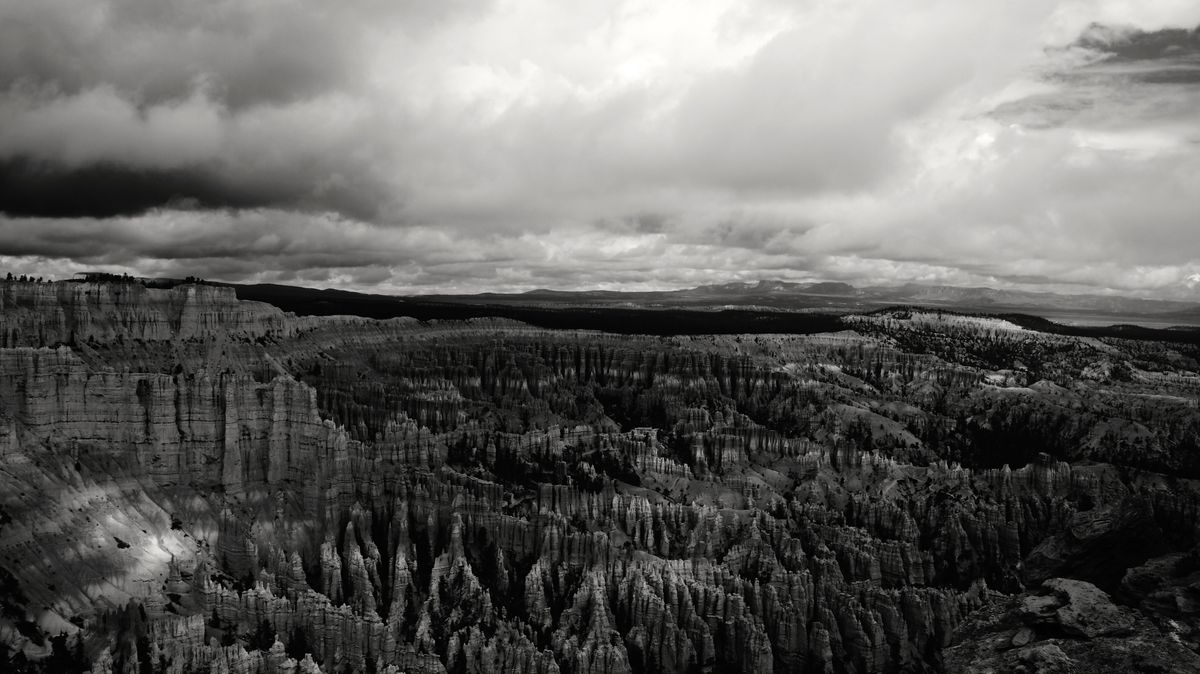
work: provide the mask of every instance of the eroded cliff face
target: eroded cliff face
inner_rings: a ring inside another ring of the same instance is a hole
[[[232,288],[198,285],[183,285],[168,289],[147,288],[138,283],[12,282],[0,282],[0,343],[6,347],[144,340],[200,340],[220,337],[253,338],[287,333],[295,328],[284,314],[267,305],[251,302],[239,302]]]
[[[11,346],[0,350],[0,640],[32,662],[83,663],[93,671],[335,672],[901,672],[972,662],[968,636],[1000,633],[987,620],[1015,597],[1065,575],[1142,606],[1137,629],[1170,629],[1185,651],[1196,635],[1188,581],[1200,488],[1152,469],[1192,465],[1194,354],[1169,355],[1172,370],[1129,344],[1085,342],[969,324],[864,325],[864,332],[803,337],[651,338],[545,331],[506,321],[426,324],[346,318],[297,318],[205,286],[152,290],[130,285],[8,284],[0,317]],[[1124,355],[1131,369],[1121,381],[1054,376]],[[921,354],[903,346],[916,329],[938,345]],[[1121,448],[1131,437],[1157,449],[1151,453]],[[1078,644],[1054,644],[1065,659],[1078,658]]]
[[[314,465],[327,457],[330,445],[338,441],[339,433],[318,417],[314,390],[283,374],[263,383],[237,372],[178,374],[174,375],[91,371],[67,346],[54,349],[7,349],[0,351],[0,402],[17,430],[21,447],[36,444],[67,451],[110,450],[120,448],[148,480],[164,485],[185,484],[199,489],[218,488],[240,492],[247,486],[269,485],[311,474]]]

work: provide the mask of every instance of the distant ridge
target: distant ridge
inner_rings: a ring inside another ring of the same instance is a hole
[[[382,319],[406,316],[423,320],[458,320],[480,317],[501,317],[550,328],[599,330],[609,332],[644,334],[758,334],[774,332],[800,334],[849,329],[841,317],[899,308],[1001,317],[1036,331],[1082,336],[1157,339],[1188,343],[1200,342],[1200,307],[1187,303],[1119,298],[1142,310],[1138,312],[1105,311],[1100,303],[1074,310],[1070,308],[1078,296],[1030,293],[1013,297],[991,289],[912,285],[896,288],[860,288],[837,282],[806,284],[770,281],[713,285],[681,290],[640,292],[535,290],[523,293],[399,296],[270,284],[219,284],[234,287],[239,298],[269,303],[281,309],[304,315],[353,315]],[[1030,298],[1040,301],[1038,305],[1019,302]]]
[[[1200,303],[1099,294],[1075,294],[997,289],[979,286],[967,287],[910,283],[897,286],[856,286],[843,282],[829,281],[805,283],[777,280],[761,280],[703,285],[691,288],[659,291],[567,290],[539,289],[518,293],[444,294],[415,296],[411,299],[474,303],[483,299],[504,304],[538,302],[590,306],[607,302],[660,304],[696,306],[761,306],[784,310],[810,310],[857,311],[893,304],[927,305],[964,311],[1023,311],[1035,314],[1073,312],[1110,315],[1114,318],[1174,316],[1185,322],[1200,321]]]
[[[956,286],[911,283],[895,286],[858,286],[838,281],[798,282],[771,279],[703,285],[690,288],[650,291],[534,289],[522,292],[490,292],[467,294],[388,295],[330,288],[320,289],[271,283],[239,284],[198,279],[113,277],[118,280],[156,287],[171,287],[185,283],[229,286],[239,289],[239,296],[270,296],[281,302],[290,301],[358,307],[362,315],[391,314],[394,309],[380,306],[401,303],[429,306],[435,304],[539,307],[680,309],[699,310],[742,309],[790,312],[844,314],[870,311],[889,306],[915,306],[971,313],[1023,313],[1068,323],[1076,319],[1091,325],[1112,325],[1123,323],[1163,328],[1200,326],[1200,302],[1140,298],[1105,294],[1076,294],[998,289],[982,286]],[[90,273],[69,281],[97,280],[111,275]]]

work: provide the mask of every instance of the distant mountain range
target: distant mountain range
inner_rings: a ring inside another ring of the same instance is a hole
[[[464,295],[425,295],[409,299],[474,304],[480,303],[531,306],[561,305],[594,307],[617,306],[712,308],[744,307],[796,311],[849,312],[867,310],[892,305],[917,305],[961,311],[995,313],[1018,312],[1062,318],[1075,314],[1098,319],[1147,318],[1188,322],[1200,320],[1200,303],[1093,294],[1063,294],[975,287],[912,284],[863,287],[837,282],[800,283],[776,281],[715,284],[680,290],[636,292],[612,291],[565,291],[540,289],[519,293],[487,293]]]
[[[967,313],[1029,315],[1064,325],[1089,326],[1132,325],[1147,328],[1200,327],[1200,303],[1096,294],[1066,294],[988,288],[914,284],[859,287],[840,282],[800,283],[776,280],[702,285],[694,288],[663,291],[562,290],[540,289],[516,293],[438,294],[401,296],[272,284],[203,283],[233,287],[241,299],[263,301],[300,314],[346,314],[380,318],[411,316],[425,320],[433,318],[459,319],[472,316],[502,316],[526,321],[549,314],[560,316],[569,311],[591,315],[653,311],[687,314],[700,330],[705,321],[717,320],[710,312],[752,312],[760,315],[833,317],[897,306],[921,307]],[[136,281],[157,287],[171,287],[193,279],[141,278]]]

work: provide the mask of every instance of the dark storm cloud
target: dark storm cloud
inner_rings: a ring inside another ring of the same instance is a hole
[[[99,162],[73,168],[49,161],[35,161],[25,157],[0,159],[0,213],[11,216],[74,217],[104,217],[141,214],[156,208],[199,209],[241,209],[273,206],[304,210],[329,210],[353,217],[369,220],[377,216],[380,198],[366,187],[345,184],[320,187],[295,180],[283,180],[270,176],[232,178],[213,168],[143,168],[108,162]]]
[[[1200,27],[1189,30],[1182,28],[1167,28],[1156,31],[1145,31],[1134,28],[1123,28],[1094,23],[1075,41],[1074,46],[1100,52],[1115,60],[1138,61],[1167,59],[1188,62],[1200,57]]]
[[[330,210],[354,217],[372,219],[401,196],[374,169],[375,156],[369,148],[345,152],[357,139],[359,125],[367,123],[369,114],[352,101],[334,97],[301,102],[282,107],[260,106],[233,114],[198,91],[188,98],[140,108],[111,87],[102,85],[76,95],[60,96],[51,91],[16,88],[0,95],[0,176],[9,187],[0,199],[0,211],[18,215],[72,216],[131,214],[177,203],[216,208],[244,208],[268,205],[312,211]]]
[[[1092,127],[1142,125],[1151,120],[1169,120],[1194,115],[1200,95],[1200,27],[1190,30],[1172,28],[1149,32],[1132,28],[1093,24],[1066,48],[1050,50],[1061,58],[1042,77],[1054,89],[1004,103],[993,112],[998,118],[1023,124],[1032,128],[1048,128],[1071,124]]]
[[[69,169],[54,163],[32,161],[25,158],[0,159],[0,212],[11,216],[78,217],[105,217],[140,214],[157,207],[170,206],[181,208],[250,208],[268,205],[283,197],[223,183],[218,177],[184,169],[150,170],[112,164],[97,163],[76,169]]]
[[[374,163],[377,157],[363,137],[378,132],[364,98],[371,52],[363,48],[397,20],[419,32],[461,9],[450,3],[438,12],[409,3],[185,2],[150,0],[111,0],[84,5],[63,0],[0,1],[0,178],[7,187],[0,201],[0,211],[14,215],[105,216],[141,213],[153,208],[182,203],[202,208],[242,208],[272,206],[302,210],[328,210],[359,218],[378,218],[397,190],[384,186]],[[403,39],[403,31],[392,30],[390,39]]]

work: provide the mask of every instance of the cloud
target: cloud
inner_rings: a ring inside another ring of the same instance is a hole
[[[1052,49],[1042,72],[1040,86],[1028,95],[1002,102],[993,113],[997,118],[1027,126],[1043,128],[1069,125],[1086,129],[1121,129],[1171,126],[1175,130],[1195,131],[1194,111],[1200,98],[1200,29],[1168,28],[1147,32],[1133,26],[1112,26],[1091,24],[1069,45]]]
[[[252,191],[263,181],[259,202],[383,219],[474,223],[480,216],[496,226],[549,226],[583,208],[602,218],[600,203],[678,201],[767,192],[798,194],[863,189],[885,178],[903,150],[893,139],[893,129],[972,75],[972,59],[945,59],[945,50],[987,52],[998,45],[958,30],[969,13],[946,0],[927,0],[904,10],[884,1],[823,9],[814,16],[744,3],[629,3],[609,13],[534,3],[504,12],[478,11],[414,17],[411,10],[335,10],[293,3],[221,3],[216,10],[164,10],[160,3],[110,2],[82,15],[55,1],[38,8],[8,7],[9,25],[39,28],[14,34],[1,114],[9,122],[0,136],[0,156],[53,164],[68,172],[103,163],[136,169],[189,171],[203,184],[218,176]],[[336,187],[348,184],[364,186],[356,196]],[[153,192],[140,202],[164,202]]]
[[[162,205],[178,208],[248,208],[268,205],[273,200],[266,193],[247,190],[221,180],[219,176],[178,169],[145,170],[114,164],[94,164],[78,169],[65,169],[55,164],[18,159],[0,161],[0,211],[13,216],[78,217],[104,217],[139,214]]]
[[[274,205],[306,210],[330,210],[360,217],[372,217],[388,206],[392,190],[374,173],[370,151],[351,151],[360,140],[357,128],[371,116],[356,100],[333,95],[278,107],[268,106],[233,112],[197,89],[186,99],[139,107],[107,83],[70,95],[60,95],[56,90],[16,87],[0,98],[0,178],[9,186],[0,200],[0,211],[16,215],[109,215],[134,213],[184,200],[214,208]]]
[[[281,105],[333,92],[365,91],[375,42],[385,39],[406,39],[409,35],[436,32],[440,25],[468,11],[487,10],[488,3],[359,0],[349,3],[318,3],[299,0],[216,0],[202,4],[154,0],[103,0],[83,6],[69,0],[40,0],[36,3],[8,0],[0,3],[0,89],[22,82],[51,83],[66,95],[75,95],[104,82],[142,103],[151,105],[189,97],[198,83],[207,85],[215,101],[234,110],[260,105]]]
[[[1074,46],[1101,52],[1110,60],[1133,61],[1160,61],[1177,62],[1186,67],[1196,68],[1195,57],[1200,56],[1200,29],[1190,30],[1183,28],[1166,28],[1154,31],[1146,31],[1133,26],[1110,26],[1102,24],[1091,24],[1075,42]]]
[[[674,243],[661,233],[633,232],[623,234],[584,228],[562,237],[457,232],[428,226],[386,227],[330,214],[304,214],[268,209],[245,210],[152,211],[138,216],[102,218],[10,218],[0,222],[0,262],[17,272],[60,277],[88,269],[179,277],[190,275],[244,282],[292,282],[404,292],[430,292],[434,290],[523,290],[580,283],[596,287],[668,288],[701,283],[713,276],[724,279],[759,278],[736,270],[753,264],[782,273],[795,267],[795,255],[764,255],[762,251],[730,249],[720,245]],[[655,274],[646,273],[652,264],[662,265]]]
[[[5,213],[49,215],[133,213],[187,198],[207,207],[242,207],[266,204],[309,211],[330,210],[358,217],[377,217],[393,207],[398,191],[380,174],[374,147],[383,128],[375,113],[384,109],[368,81],[374,44],[399,23],[413,30],[432,29],[462,9],[450,2],[437,12],[413,3],[361,2],[331,5],[280,0],[194,4],[135,0],[106,0],[81,8],[78,3],[49,0],[36,3],[0,1],[0,159],[9,178],[21,185],[36,184],[40,198],[5,204]],[[118,184],[120,196],[104,202],[93,199],[53,208],[51,204],[73,201],[76,188],[95,180]]]
[[[887,179],[903,160],[906,149],[895,134],[899,127],[933,109],[957,88],[992,77],[998,50],[1008,50],[1028,39],[1016,20],[1037,12],[1017,3],[1005,7],[1007,21],[996,21],[989,32],[962,30],[965,25],[988,22],[990,10],[958,3],[934,1],[899,6],[894,3],[864,3],[815,21],[801,21],[766,44],[744,68],[714,74],[697,83],[680,104],[674,174],[697,178],[714,187],[738,190],[770,190],[796,194],[866,190]]]
[[[778,3],[767,0],[640,0],[580,6],[538,0],[513,4],[261,0],[190,5],[152,0],[106,0],[83,7],[65,0],[0,0],[0,254],[14,265],[105,266],[131,271],[394,289],[527,289],[531,287],[674,287],[715,281],[771,278],[1017,284],[1079,284],[1183,293],[1200,245],[1192,225],[1200,176],[1196,27],[1200,10],[1183,0],[1030,0],[984,5],[946,0]]]

